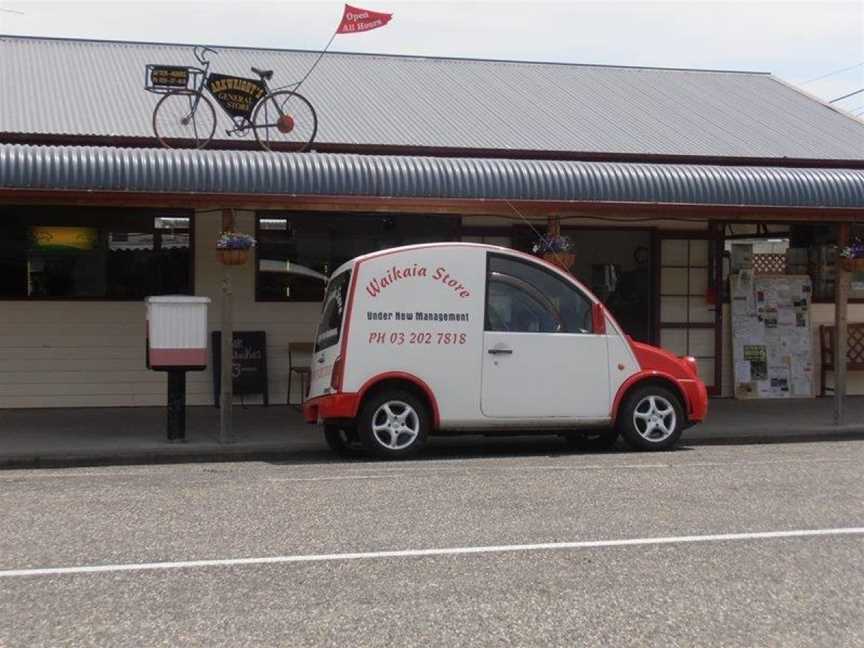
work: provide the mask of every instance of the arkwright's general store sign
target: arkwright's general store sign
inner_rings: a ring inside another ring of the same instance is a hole
[[[266,87],[262,81],[251,79],[212,73],[207,77],[207,86],[209,90],[223,108],[232,116],[243,117],[250,119],[252,111],[259,99],[266,94]]]

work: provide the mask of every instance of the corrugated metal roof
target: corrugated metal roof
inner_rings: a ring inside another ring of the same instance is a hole
[[[250,151],[205,151],[73,146],[37,146],[0,144],[0,187],[11,188],[167,192],[359,196],[438,198],[629,202],[763,206],[864,208],[864,170],[725,166],[393,156],[369,156],[350,154],[285,154]]]
[[[864,159],[864,124],[798,91],[768,74],[556,64],[330,53],[301,89],[319,111],[319,143],[596,153],[816,159]],[[148,62],[197,66],[190,46],[12,37],[0,37],[0,132],[151,137],[151,114],[158,97],[143,90],[144,67]],[[221,48],[210,70],[249,77],[251,65],[275,70],[274,86],[299,80],[315,58],[315,52]]]

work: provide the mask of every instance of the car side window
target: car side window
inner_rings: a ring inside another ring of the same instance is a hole
[[[593,333],[592,312],[592,302],[576,287],[536,264],[504,255],[488,254],[485,330],[493,331],[559,333]]]

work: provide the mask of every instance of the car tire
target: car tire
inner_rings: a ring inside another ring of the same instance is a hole
[[[686,424],[684,409],[679,396],[667,388],[654,384],[638,387],[628,394],[619,410],[615,426],[626,443],[633,449],[647,451],[660,451],[672,449],[678,442]]]
[[[574,432],[564,435],[566,445],[572,449],[578,450],[597,451],[608,450],[614,447],[620,435],[618,429],[612,428],[594,431]]]
[[[392,459],[401,459],[414,455],[425,445],[431,425],[431,417],[425,403],[413,394],[407,391],[396,389],[386,389],[373,395],[364,402],[358,418],[357,435],[361,444],[368,454],[381,458]]]
[[[342,457],[347,457],[358,456],[362,451],[362,447],[354,430],[341,426],[330,424],[325,424],[324,429],[324,435],[325,441],[330,450]]]

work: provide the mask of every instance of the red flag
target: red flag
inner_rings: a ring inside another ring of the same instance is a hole
[[[382,13],[372,11],[359,8],[346,4],[345,7],[342,20],[336,32],[338,34],[345,34],[362,32],[385,26],[392,18],[392,14]]]

